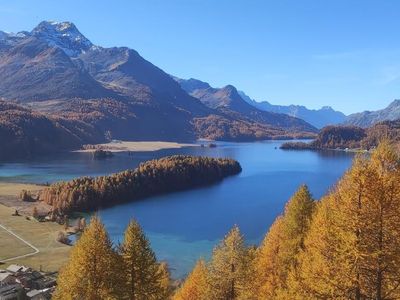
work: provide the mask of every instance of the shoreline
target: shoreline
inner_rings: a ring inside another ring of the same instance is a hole
[[[109,151],[114,153],[121,152],[151,152],[168,149],[178,149],[186,147],[199,147],[199,144],[191,143],[179,143],[175,142],[155,141],[112,141],[114,142],[100,144],[86,145],[87,149],[74,150],[71,152],[85,153],[89,153],[99,149]]]
[[[311,148],[313,147],[307,148],[283,148],[282,147],[279,149],[287,151],[334,151],[338,152],[355,153],[371,153],[371,150],[367,150],[359,148],[353,148],[355,149],[350,148],[346,149],[334,148]]]

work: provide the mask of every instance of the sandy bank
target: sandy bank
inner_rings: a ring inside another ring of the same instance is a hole
[[[92,149],[77,150],[74,152],[92,152],[98,149],[107,150],[113,152],[122,152],[126,151],[137,152],[156,151],[166,149],[176,149],[186,147],[195,147],[200,145],[195,144],[183,143],[168,142],[156,141],[116,141],[118,142],[113,142],[101,144],[91,145]]]

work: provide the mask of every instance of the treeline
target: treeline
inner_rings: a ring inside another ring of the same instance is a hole
[[[383,143],[368,157],[359,155],[354,161],[352,166],[329,193],[319,201],[314,200],[306,186],[301,186],[288,202],[282,215],[277,218],[259,247],[247,246],[239,229],[236,225],[215,248],[210,261],[199,260],[193,270],[179,287],[172,291],[167,271],[156,271],[158,265],[139,226],[134,221],[129,225],[123,244],[117,251],[113,249],[100,221],[96,217],[72,251],[70,261],[60,274],[55,299],[165,299],[182,300],[285,299],[352,299],[356,300],[373,299],[379,300],[400,299],[400,155],[387,143]],[[92,227],[100,227],[96,232]],[[149,290],[157,291],[150,295]],[[91,240],[85,237],[91,235]]]
[[[228,176],[241,173],[241,166],[237,161],[229,159],[176,155],[146,162],[139,165],[136,169],[128,170],[108,176],[103,176],[94,178],[90,177],[84,177],[65,182],[56,183],[45,189],[39,194],[39,199],[53,206],[53,213],[60,215],[67,214],[74,211],[89,211],[119,203],[131,201],[158,194],[172,192],[210,184],[217,182]]]
[[[309,143],[301,142],[289,142],[282,144],[281,149],[293,150],[316,149],[360,149],[369,150],[376,147],[382,140],[387,139],[394,143],[400,142],[400,120],[394,121],[386,121],[378,123],[371,127],[366,129],[354,126],[328,126],[323,128],[315,139]]]

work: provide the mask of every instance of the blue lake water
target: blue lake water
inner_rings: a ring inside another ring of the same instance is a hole
[[[11,181],[41,183],[65,180],[84,175],[94,176],[107,174],[135,167],[143,161],[168,155],[177,154],[205,155],[217,157],[230,157],[239,161],[243,169],[241,174],[226,179],[222,182],[212,186],[193,190],[159,196],[102,210],[99,213],[115,243],[121,240],[124,229],[131,218],[136,218],[144,229],[159,259],[169,262],[174,278],[184,276],[192,267],[199,257],[209,258],[213,247],[218,243],[234,224],[238,225],[245,236],[248,243],[259,243],[276,217],[282,212],[286,202],[299,186],[304,183],[308,185],[315,198],[319,198],[330,189],[351,164],[353,154],[334,151],[286,151],[278,149],[281,141],[267,141],[254,143],[218,143],[218,148],[205,148],[197,147],[149,152],[135,153],[132,157],[123,152],[110,159],[98,161],[93,159],[90,153],[72,153],[37,159],[28,162],[0,163],[0,181]]]

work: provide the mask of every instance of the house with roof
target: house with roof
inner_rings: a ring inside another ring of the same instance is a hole
[[[29,291],[26,295],[28,299],[33,300],[50,300],[51,298],[51,289],[49,288],[41,290],[34,289]]]
[[[19,284],[12,284],[10,285],[0,286],[0,300],[14,300],[25,299],[26,294],[24,288]]]
[[[11,272],[4,271],[0,271],[0,286],[2,286],[12,284],[16,282],[16,279]]]
[[[10,272],[15,274],[16,273],[24,273],[29,271],[33,271],[32,270],[31,268],[19,265],[18,265],[13,264],[8,267],[7,268],[6,270]]]

